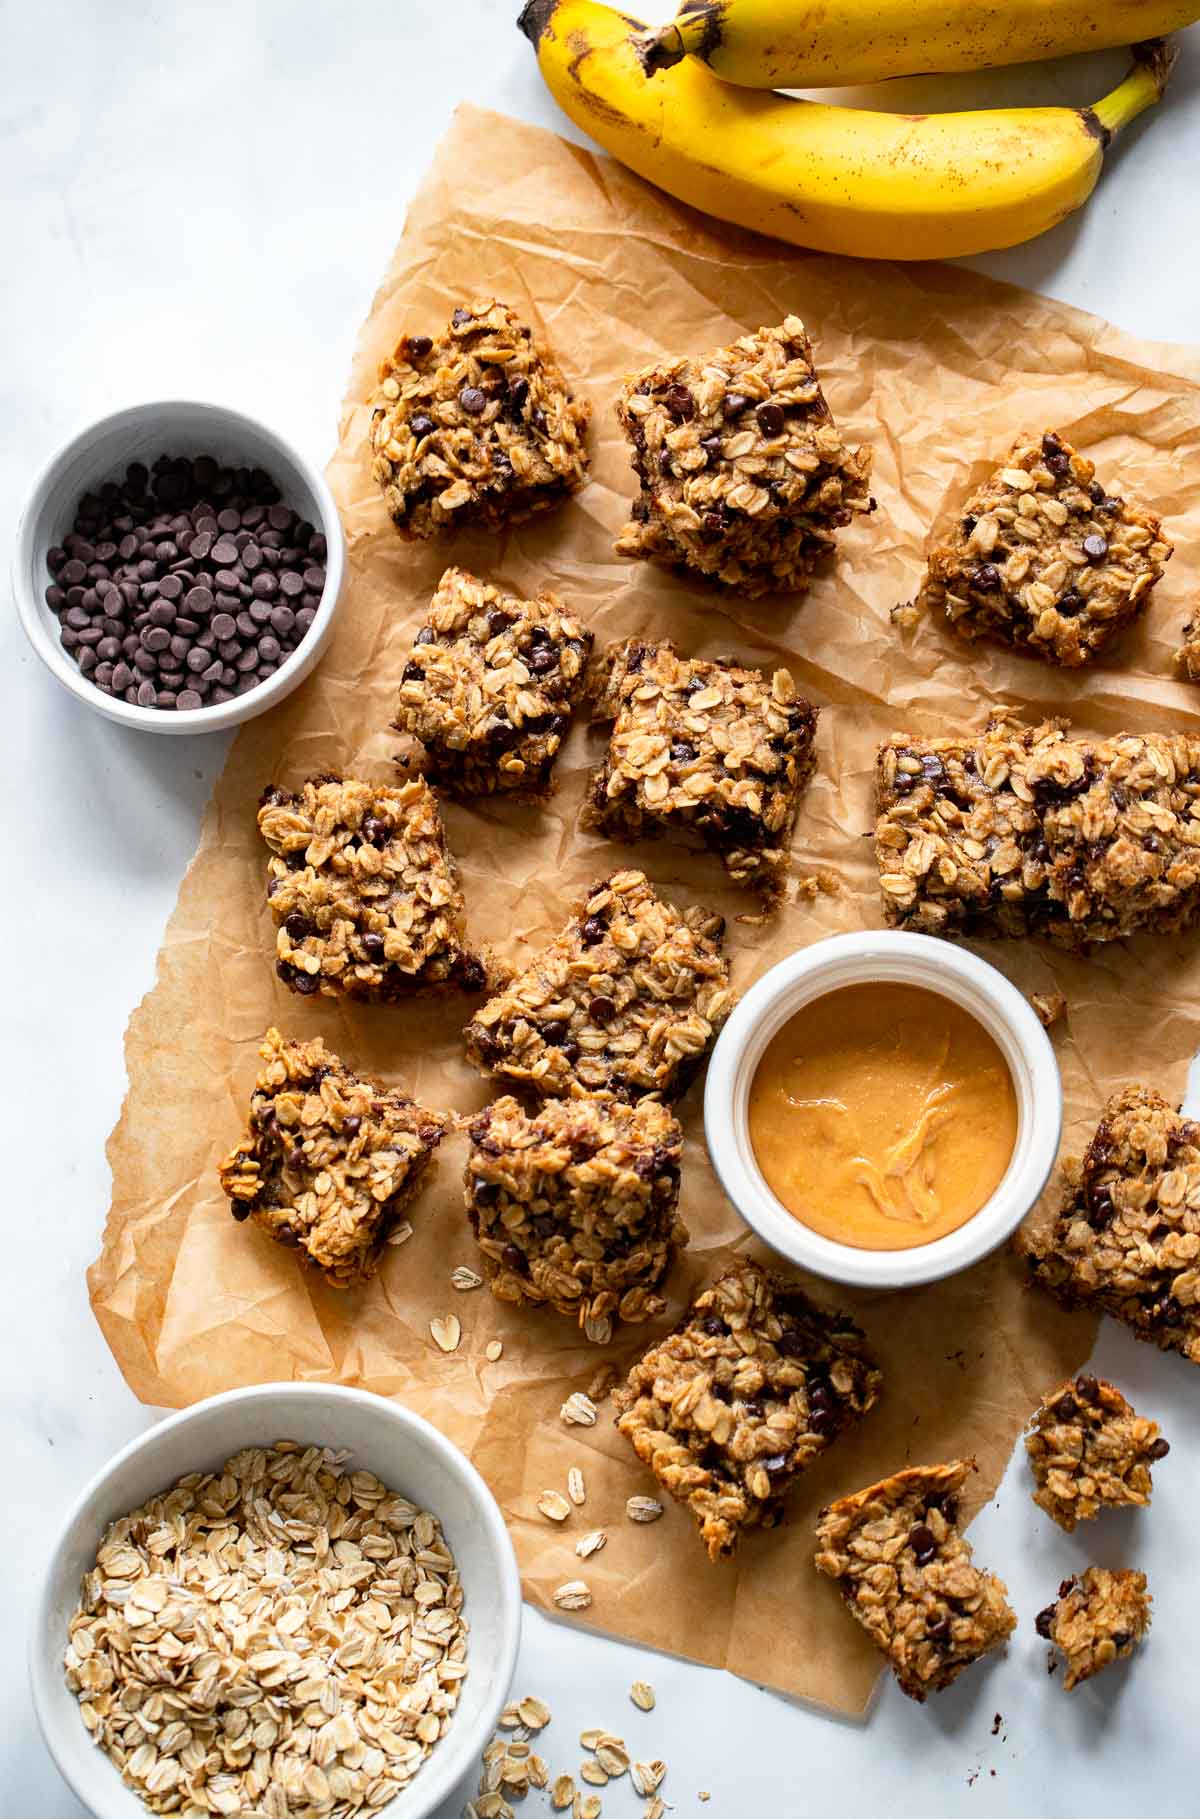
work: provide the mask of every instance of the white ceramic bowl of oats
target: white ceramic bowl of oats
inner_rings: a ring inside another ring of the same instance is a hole
[[[425,1819],[474,1771],[508,1696],[521,1633],[521,1589],[515,1557],[498,1505],[474,1467],[435,1427],[392,1400],[342,1387],[288,1383],[226,1392],[164,1420],[122,1450],[81,1493],[51,1546],[34,1616],[29,1655],[34,1704],[43,1735],[60,1772],[95,1819],[130,1819],[167,1808],[192,1779],[213,1813],[358,1810]],[[117,1532],[98,1567],[97,1553],[112,1524],[168,1493],[189,1475],[213,1474],[236,1457],[237,1468],[197,1492],[195,1477],[153,1519]],[[139,1667],[128,1701],[140,1717],[116,1709],[116,1696],[133,1676],[112,1666],[124,1654]],[[126,1752],[125,1780],[93,1730]],[[90,1576],[86,1611],[78,1619],[84,1576]],[[390,1777],[396,1793],[380,1807]]]

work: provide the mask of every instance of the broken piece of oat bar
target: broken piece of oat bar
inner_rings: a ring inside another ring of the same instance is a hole
[[[1094,661],[1111,640],[1142,614],[1173,550],[1156,515],[1129,498],[1112,495],[1095,477],[1095,465],[1053,430],[1040,437],[1019,437],[1000,468],[969,498],[953,531],[931,551],[917,605],[943,613],[955,632],[968,641],[984,638],[1016,646],[1062,666],[1077,667]]]
[[[1165,1457],[1170,1449],[1156,1422],[1138,1415],[1113,1384],[1084,1373],[1046,1395],[1036,1412],[1025,1443],[1036,1484],[1033,1499],[1064,1530],[1071,1533],[1079,1521],[1096,1518],[1101,1509],[1148,1505],[1152,1488],[1151,1465]]]
[[[570,1099],[547,1099],[530,1113],[512,1096],[501,1097],[478,1114],[467,1127],[471,1148],[465,1172],[466,1204],[493,1295],[509,1304],[547,1305],[575,1320],[592,1342],[607,1344],[616,1321],[637,1322],[660,1315],[667,1305],[659,1289],[689,1234],[677,1215],[682,1147],[682,1127],[663,1104],[644,1098],[632,1106],[608,1094],[588,1094]]]
[[[464,905],[434,792],[422,777],[387,786],[329,776],[309,779],[297,793],[272,785],[264,792],[257,825],[272,855],[268,865],[267,903],[276,927],[276,972],[293,992],[388,1002],[434,987],[479,992],[489,983],[483,961],[464,946]]]
[[[1089,1566],[1081,1573],[1060,1582],[1058,1600],[1041,1611],[1036,1620],[1037,1633],[1050,1642],[1066,1657],[1067,1672],[1062,1685],[1067,1692],[1119,1659],[1127,1658],[1150,1628],[1152,1596],[1148,1593],[1146,1575],[1140,1571]]]
[[[836,530],[875,506],[868,493],[869,451],[847,449],[828,408],[814,369],[812,346],[800,319],[792,317],[697,358],[680,357],[653,364],[626,380],[616,410],[629,441],[640,491],[616,546],[617,553],[708,577],[752,597],[770,590],[805,591],[816,563],[833,550]]]
[[[441,788],[461,796],[509,792],[545,795],[553,764],[584,688],[593,636],[551,591],[525,600],[453,566],[443,573],[424,625],[418,630],[403,671],[395,727],[423,743],[428,771]]]
[[[821,1512],[817,1527],[816,1567],[835,1581],[850,1611],[886,1656],[902,1690],[918,1702],[949,1685],[963,1669],[1003,1643],[1017,1625],[1000,1578],[973,1565],[972,1550],[956,1526],[959,1492],[976,1462],[970,1459],[907,1469],[829,1505]]]
[[[422,1183],[434,1151],[453,1120],[420,1105],[406,1093],[350,1071],[320,1040],[291,1041],[269,1028],[260,1047],[261,1067],[251,1096],[246,1135],[218,1168],[235,1220],[250,1220],[274,1240],[297,1251],[338,1287],[364,1281],[375,1273],[390,1235]]]
[[[650,1093],[667,1101],[679,1097],[698,1070],[735,1003],[723,950],[724,920],[697,905],[683,913],[657,895],[643,873],[626,869],[594,886],[563,930],[512,981],[482,1007],[464,1031],[468,1058],[482,1071],[549,1096],[571,1096],[582,1091],[607,1091],[629,1101]]]
[[[619,1430],[666,1491],[691,1510],[711,1560],[730,1557],[746,1529],[775,1524],[793,1480],[845,1429],[870,1410],[878,1398],[881,1377],[859,1328],[846,1316],[817,1306],[789,1279],[744,1260],[699,1295],[680,1326],[642,1355],[613,1396]]]
[[[1156,1091],[1132,1085],[1110,1097],[1082,1164],[1067,1164],[1064,1195],[1055,1219],[1023,1231],[1019,1240],[1032,1278],[1068,1307],[1087,1306],[1106,1312],[1130,1328],[1135,1336],[1200,1364],[1200,1125],[1174,1111]]]
[[[373,402],[371,426],[372,471],[396,528],[407,538],[428,538],[469,523],[494,532],[552,506],[582,486],[587,476],[586,430],[591,407],[572,393],[552,353],[507,306],[487,297],[456,309],[442,335],[405,334],[380,369],[380,386]]]
[[[727,663],[681,658],[672,645],[633,639],[613,647],[593,673],[594,720],[614,722],[606,759],[593,776],[582,820],[616,840],[630,842],[660,834],[719,853],[731,878],[773,900],[782,891],[800,798],[813,770],[817,709],[796,694],[790,672],[780,668],[769,680],[762,672]]]
[[[979,734],[942,739],[895,733],[878,751],[875,847],[886,920],[889,924],[937,935],[1037,936],[1073,949],[1146,930],[1172,934],[1195,924],[1200,908],[1200,737],[1123,734],[1100,740],[1069,739],[1060,721],[1029,727],[1002,713]]]

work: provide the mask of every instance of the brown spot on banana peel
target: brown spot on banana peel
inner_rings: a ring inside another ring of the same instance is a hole
[[[679,16],[702,19],[702,35],[697,44],[695,53],[706,63],[722,43],[724,38],[727,0],[682,0],[679,10]]]
[[[631,127],[634,123],[624,111],[586,86],[580,74],[581,69],[595,49],[583,31],[577,30],[569,34],[565,42],[569,56],[567,74],[574,87],[579,106],[599,120],[618,127]],[[547,0],[535,0],[539,4],[545,4]],[[553,6],[557,0],[549,0]]]
[[[1078,110],[1080,118],[1086,132],[1098,140],[1102,150],[1106,150],[1112,139],[1112,133],[1097,117],[1092,107]]]

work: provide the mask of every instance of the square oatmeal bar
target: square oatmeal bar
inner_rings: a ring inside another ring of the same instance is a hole
[[[535,959],[477,1013],[464,1032],[468,1058],[482,1071],[550,1097],[570,1097],[586,1091],[610,1092],[631,1101],[649,1093],[668,1101],[680,1095],[699,1068],[735,1001],[723,952],[724,919],[698,906],[683,912],[657,896],[642,872],[621,871],[593,887],[565,928]]]
[[[1110,1382],[1083,1373],[1043,1397],[1024,1442],[1035,1480],[1034,1501],[1064,1530],[1072,1532],[1078,1521],[1096,1518],[1101,1509],[1148,1505],[1152,1491],[1151,1464],[1165,1457],[1170,1449],[1156,1422],[1136,1414],[1124,1396]]]
[[[425,748],[427,770],[440,786],[458,796],[514,791],[544,796],[549,786],[551,769],[574,710],[584,690],[593,637],[552,592],[527,601],[482,581],[454,566],[444,572],[426,618],[408,654],[400,688],[396,728],[417,738]]]
[[[1135,1336],[1200,1364],[1200,1125],[1175,1112],[1157,1092],[1134,1085],[1115,1094],[1109,1100],[1082,1164],[1067,1165],[1064,1199],[1054,1220],[1023,1232],[1020,1240],[1032,1278],[1068,1307],[1085,1306],[1106,1312],[1129,1327]]]
[[[252,1094],[245,1137],[220,1165],[220,1178],[235,1220],[250,1220],[279,1243],[295,1249],[338,1287],[360,1282],[375,1273],[389,1236],[422,1183],[433,1154],[453,1120],[421,1106],[406,1093],[353,1073],[318,1040],[290,1042],[272,1027],[259,1048],[263,1064]]]
[[[613,1392],[618,1429],[667,1492],[690,1508],[711,1560],[731,1556],[744,1530],[777,1522],[786,1493],[801,1471],[877,1401],[881,1379],[859,1329],[848,1317],[816,1306],[794,1283],[749,1261],[739,1263],[698,1297],[679,1328],[649,1349],[634,1365],[625,1384]]]
[[[422,777],[389,787],[336,777],[316,777],[294,793],[272,785],[265,791],[258,817],[259,829],[272,854],[268,867],[267,902],[276,927],[276,971],[285,984],[298,993],[386,1002],[435,987],[481,992],[489,982],[483,961],[463,945],[464,907],[435,795]]]
[[[403,537],[425,539],[471,522],[493,532],[550,507],[583,485],[587,475],[586,431],[591,406],[573,396],[552,353],[506,305],[485,297],[456,309],[442,336],[406,334],[382,366],[371,419],[372,475],[382,490],[389,514]]]
[[[1158,517],[1132,500],[1110,494],[1096,479],[1094,464],[1051,430],[1039,438],[1019,438],[1002,465],[968,501],[953,532],[931,551],[918,605],[943,612],[953,629],[967,641],[986,638],[1023,648],[1051,662],[1074,668],[1093,661],[1113,638],[1141,615],[1172,551]]]
[[[1146,1575],[1139,1571],[1089,1566],[1081,1573],[1061,1581],[1057,1601],[1038,1613],[1036,1630],[1065,1656],[1067,1668],[1063,1686],[1066,1692],[1118,1660],[1128,1657],[1150,1628],[1152,1598],[1148,1592]]]
[[[634,639],[612,648],[593,678],[595,720],[614,722],[607,758],[592,778],[583,820],[619,842],[664,835],[717,851],[732,879],[774,899],[781,892],[789,863],[789,846],[802,793],[813,771],[817,710],[795,692],[790,672],[780,668],[769,681],[761,672],[723,663],[681,658],[669,643],[653,644]]]
[[[641,489],[615,548],[621,556],[645,559],[704,576],[752,596],[775,590],[805,591],[815,564],[833,550],[836,530],[875,506],[868,494],[869,452],[848,450],[832,418],[814,369],[812,345],[800,319],[793,317],[696,359],[680,357],[647,367],[626,381],[616,409],[632,449],[632,464]]]
[[[1174,933],[1194,925],[1200,913],[1200,739],[1183,735],[1123,734],[1101,740],[1068,739],[1061,721],[1028,728],[1001,714],[980,735],[929,739],[898,732],[880,748],[877,765],[876,855],[886,919],[892,925],[940,935],[1037,936],[1074,950],[1140,932]]]
[[[492,1292],[499,1300],[518,1305],[547,1305],[574,1320],[593,1343],[607,1344],[616,1321],[638,1322],[662,1314],[667,1304],[658,1290],[689,1234],[677,1215],[682,1147],[682,1128],[663,1104],[645,1098],[632,1106],[608,1094],[588,1094],[567,1100],[545,1100],[531,1113],[510,1095],[495,1101],[469,1123],[470,1153],[465,1174],[466,1202]]]
[[[817,1528],[816,1567],[835,1581],[849,1609],[887,1658],[902,1691],[918,1702],[949,1685],[970,1664],[1003,1643],[1017,1625],[1001,1579],[973,1565],[971,1548],[956,1526],[959,1493],[975,1462],[968,1459],[938,1465],[910,1468],[833,1503],[821,1512]]]

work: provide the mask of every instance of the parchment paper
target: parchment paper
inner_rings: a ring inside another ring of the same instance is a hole
[[[856,1434],[836,1444],[794,1492],[786,1527],[747,1539],[736,1565],[710,1566],[681,1508],[644,1527],[625,1519],[625,1497],[654,1487],[610,1427],[564,1429],[556,1411],[571,1389],[586,1386],[603,1357],[554,1314],[525,1315],[449,1285],[450,1269],[474,1259],[461,1201],[462,1142],[450,1141],[414,1214],[415,1232],[364,1291],[336,1294],[226,1209],[215,1166],[240,1131],[263,1028],[323,1037],[345,1060],[406,1084],[433,1105],[470,1112],[491,1095],[460,1055],[468,999],[356,1010],[291,995],[275,981],[255,807],[263,785],[330,769],[386,779],[397,739],[387,731],[406,644],[448,559],[529,590],[549,583],[593,624],[599,641],[637,631],[670,635],[686,651],[791,667],[802,690],[822,704],[819,769],[798,824],[797,875],[836,874],[838,893],[797,899],[761,929],[733,920],[748,907],[713,860],[660,843],[629,853],[576,830],[585,772],[601,753],[596,734],[575,728],[547,811],[493,801],[445,810],[475,936],[522,960],[561,924],[570,898],[619,862],[641,862],[667,895],[724,910],[740,988],[799,944],[879,921],[871,849],[870,767],[877,740],[897,726],[936,732],[977,725],[998,702],[1073,715],[1081,730],[1200,728],[1200,692],[1171,680],[1169,658],[1189,603],[1200,525],[1200,355],[1137,342],[1084,313],[958,270],[810,258],[717,226],[661,196],[607,160],[497,115],[463,108],[437,155],[360,337],[330,476],[350,542],[350,579],[335,639],[316,675],[282,707],[242,729],[213,799],[159,957],[157,983],[128,1026],[129,1095],[110,1145],[114,1201],[90,1287],[97,1318],[132,1389],[147,1402],[178,1406],[230,1386],[287,1378],[357,1384],[406,1401],[450,1434],[482,1469],[507,1515],[533,1602],[581,1572],[595,1592],[585,1622],[854,1713],[865,1707],[879,1660],[810,1563],[813,1514],[822,1503],[907,1463],[975,1453],[974,1509],[992,1492],[1035,1397],[1089,1353],[1095,1325],[1024,1289],[1016,1259],[1003,1253],[947,1284],[899,1296],[814,1290],[853,1309],[886,1369],[886,1397]],[[702,351],[792,311],[810,325],[831,406],[848,436],[872,446],[878,514],[841,535],[839,561],[805,603],[727,599],[611,555],[633,486],[611,407],[622,374],[668,351]],[[968,653],[932,623],[904,640],[887,616],[917,585],[925,539],[1024,428],[1057,427],[1165,515],[1178,548],[1146,622],[1104,668],[1077,678],[997,650]],[[453,545],[405,546],[392,531],[369,477],[366,403],[378,361],[405,326],[434,333],[459,301],[494,291],[540,325],[595,409],[593,482],[575,502],[498,542],[467,534]],[[1177,1097],[1200,1036],[1200,942],[1146,939],[1077,961],[1017,943],[982,949],[1024,990],[1062,988],[1071,1009],[1055,1034],[1066,1087],[1068,1146],[1078,1141],[1115,1084],[1141,1078]],[[672,1285],[672,1314],[748,1235],[716,1187],[702,1144],[699,1089],[681,1107],[688,1138],[682,1205],[694,1242]],[[583,1465],[588,1501],[561,1530],[536,1515],[535,1497]],[[432,1344],[427,1323],[452,1309],[464,1324],[461,1350],[447,1358]],[[608,1529],[608,1547],[581,1566],[573,1542],[594,1526]],[[648,1338],[645,1327],[606,1354],[620,1365]]]

